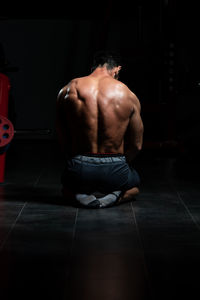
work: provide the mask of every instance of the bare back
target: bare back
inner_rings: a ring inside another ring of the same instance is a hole
[[[137,106],[135,102],[134,95],[124,84],[108,75],[93,75],[93,72],[91,75],[73,80],[66,86],[61,91],[58,97],[57,103],[60,128],[63,138],[66,139],[66,144],[70,154],[72,155],[85,153],[124,153],[124,137],[126,132],[132,115]]]

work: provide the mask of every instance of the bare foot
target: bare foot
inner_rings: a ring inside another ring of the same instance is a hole
[[[139,189],[136,187],[135,187],[131,189],[126,191],[123,195],[120,196],[116,203],[116,205],[127,202],[135,200],[135,196],[138,194],[139,194]]]

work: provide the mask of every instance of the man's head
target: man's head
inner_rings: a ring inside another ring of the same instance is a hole
[[[92,71],[96,69],[98,67],[102,68],[105,67],[109,72],[113,78],[118,79],[120,68],[121,70],[121,60],[119,55],[113,52],[109,51],[100,51],[94,54],[93,60]]]

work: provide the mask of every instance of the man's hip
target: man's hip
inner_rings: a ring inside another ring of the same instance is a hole
[[[104,193],[108,193],[117,190],[127,190],[139,185],[140,179],[138,173],[132,168],[127,164],[125,156],[121,154],[87,154],[83,155],[77,155],[67,160],[66,166],[61,179],[62,184],[67,187],[74,191],[79,192],[89,193],[97,191]]]

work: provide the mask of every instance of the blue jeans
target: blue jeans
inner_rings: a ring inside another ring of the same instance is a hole
[[[125,191],[130,189],[134,187],[138,187],[140,183],[140,179],[138,173],[131,167],[127,164],[125,156],[116,154],[89,154],[87,155],[77,155],[72,158],[67,160],[66,166],[61,178],[61,182],[64,187],[66,187],[75,192],[84,193],[92,193],[96,191],[103,193],[109,193],[115,191]]]

